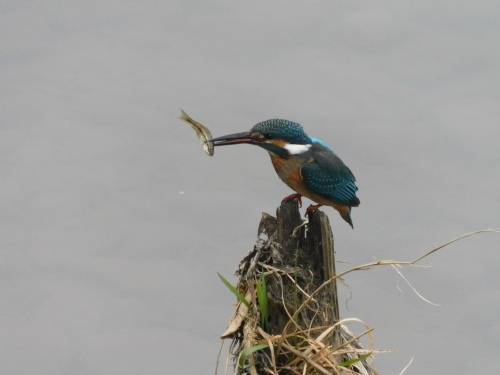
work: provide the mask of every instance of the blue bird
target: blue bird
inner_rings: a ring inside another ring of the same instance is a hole
[[[351,207],[359,207],[360,201],[356,196],[357,187],[353,173],[333,151],[322,141],[309,137],[298,123],[280,119],[271,119],[256,124],[250,131],[219,137],[211,140],[214,146],[218,146],[247,143],[259,146],[267,150],[270,155],[272,163],[279,177],[296,193],[284,198],[284,200],[297,198],[301,205],[301,197],[304,196],[319,204],[309,206],[306,211],[306,215],[323,205],[330,206],[336,209],[344,220],[353,227],[351,216]]]

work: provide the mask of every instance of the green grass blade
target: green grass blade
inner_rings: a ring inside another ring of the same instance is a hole
[[[362,356],[361,357],[352,359],[344,362],[338,365],[339,366],[346,367],[355,363],[358,362],[362,361],[370,356],[370,354]]]
[[[251,309],[251,305],[250,304],[242,294],[230,283],[219,273],[218,274],[219,277],[229,290],[244,304],[250,309]]]
[[[239,367],[245,368],[244,367],[245,362],[249,355],[257,351],[265,348],[270,346],[267,344],[260,344],[244,349],[241,353],[238,362]]]
[[[260,309],[261,325],[267,333],[269,331],[268,322],[268,307],[267,288],[264,273],[261,273],[261,279],[257,281],[257,299],[259,303]]]

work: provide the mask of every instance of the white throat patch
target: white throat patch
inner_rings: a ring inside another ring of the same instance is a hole
[[[306,152],[310,149],[312,145],[310,144],[288,144],[284,145],[284,147],[290,154],[295,155],[301,154]]]

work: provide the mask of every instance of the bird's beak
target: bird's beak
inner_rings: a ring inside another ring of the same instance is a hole
[[[232,134],[223,136],[209,140],[215,146],[219,146],[235,144],[244,144],[242,143],[254,144],[263,143],[259,139],[253,136],[248,132],[244,132],[240,133]]]

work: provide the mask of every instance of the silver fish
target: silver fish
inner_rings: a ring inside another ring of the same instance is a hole
[[[192,128],[196,131],[204,150],[208,155],[213,156],[214,152],[214,147],[213,143],[209,142],[212,138],[211,131],[210,133],[209,129],[194,120],[181,109],[182,114],[179,118],[184,121],[190,124]]]

